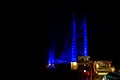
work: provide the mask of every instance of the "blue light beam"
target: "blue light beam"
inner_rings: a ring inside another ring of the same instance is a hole
[[[76,62],[77,59],[75,58],[77,57],[76,50],[77,50],[76,43],[76,23],[73,15],[72,29],[73,27],[72,32],[73,30],[72,39],[72,62]]]
[[[83,22],[84,30],[84,56],[88,56],[88,50],[87,37],[87,29],[86,20],[85,18]]]
[[[54,65],[54,50],[50,50],[49,54],[49,58],[48,63],[50,65],[50,69],[52,66],[53,63]]]

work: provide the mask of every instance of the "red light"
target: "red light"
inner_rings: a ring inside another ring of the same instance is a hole
[[[87,70],[85,74],[87,75],[85,76],[90,76],[90,72],[88,71]]]

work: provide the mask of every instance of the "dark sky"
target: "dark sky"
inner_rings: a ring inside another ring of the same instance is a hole
[[[32,18],[36,20],[34,22],[34,26],[38,26],[32,32],[32,52],[34,56],[35,63],[36,65],[40,65],[40,62],[44,62],[47,61],[47,58],[51,43],[54,43],[57,51],[61,51],[65,43],[66,39],[67,36],[71,26],[71,15],[74,11],[75,12],[80,16],[87,12],[88,16],[88,36],[89,43],[88,41],[89,47],[89,54],[91,57],[92,58],[98,60],[96,59],[112,60],[117,61],[119,57],[119,16],[119,11],[116,3],[116,6],[112,6],[114,5],[104,3],[88,4],[77,2],[64,3],[60,2],[55,2],[55,4],[47,5],[46,4],[46,8],[41,10],[41,8],[33,9],[33,15],[35,15],[35,19],[34,17]],[[42,12],[39,12],[40,11]],[[41,20],[43,21],[40,21]]]

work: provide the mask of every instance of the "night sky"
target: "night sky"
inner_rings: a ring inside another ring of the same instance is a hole
[[[33,9],[33,11],[32,11],[34,16],[32,16],[33,25],[37,27],[33,30],[32,31],[32,54],[34,55],[34,59],[36,68],[37,70],[39,67],[44,65],[48,59],[48,53],[52,44],[54,44],[55,47],[57,52],[59,53],[62,49],[63,48],[68,34],[71,26],[71,19],[72,21],[71,15],[74,11],[75,12],[77,13],[79,17],[85,13],[89,14],[88,15],[87,25],[88,27],[88,42],[89,48],[88,46],[89,52],[88,50],[89,54],[93,60],[102,60],[100,59],[109,60],[113,60],[114,62],[118,61],[120,51],[119,50],[120,46],[119,48],[120,41],[119,43],[119,11],[117,7],[117,4],[116,6],[112,6],[111,4],[102,3],[94,4],[88,4],[77,2],[64,3],[60,2],[55,2],[55,5],[54,3],[50,5],[50,4],[44,9],[40,9],[40,11],[37,5],[37,9]]]

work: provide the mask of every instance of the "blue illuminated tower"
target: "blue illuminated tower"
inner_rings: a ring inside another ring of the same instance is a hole
[[[87,42],[88,44],[87,39],[87,26],[86,15],[83,15],[85,16],[81,19],[78,19],[78,24],[76,29],[78,30],[76,30],[77,34],[77,56],[88,56],[88,46]]]
[[[76,30],[76,25],[75,14],[73,14],[72,29],[72,62],[76,62],[77,60],[77,51],[76,40],[77,36],[76,33],[77,35]]]
[[[54,49],[50,50],[48,63],[49,65],[50,66],[54,64],[65,63],[65,64],[68,63],[72,63],[70,64],[74,66],[77,65],[78,57],[79,56],[83,56],[84,59],[87,59],[88,53],[88,43],[87,38],[88,40],[87,35],[87,26],[86,15],[83,16],[83,18],[79,19],[75,16],[77,15],[75,14],[72,15],[72,19],[71,23],[72,21],[71,25],[72,23],[71,30],[72,34],[69,34],[68,39],[67,37],[66,43],[64,47],[64,50],[61,51],[61,55],[60,57],[56,59],[54,55],[55,51],[54,53]],[[70,42],[71,37],[72,39]]]
[[[87,42],[88,44],[87,39],[87,27],[86,23],[86,19],[85,17],[83,21],[84,33],[84,46],[83,44],[84,48],[84,56],[88,56],[88,46]],[[86,15],[85,14],[85,16],[86,16]]]

